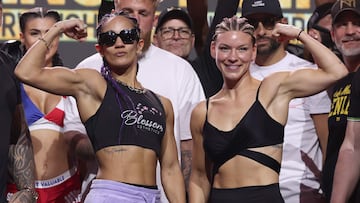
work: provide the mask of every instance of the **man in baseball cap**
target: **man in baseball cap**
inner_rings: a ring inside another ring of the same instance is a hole
[[[332,20],[331,11],[332,7],[334,4],[334,2],[329,2],[318,6],[313,12],[307,23],[307,31],[310,36],[319,41],[324,45],[334,52],[339,58],[341,58],[341,54],[340,54],[331,38],[331,34],[330,33],[332,26]],[[308,51],[308,50],[304,49],[304,58],[312,62],[314,62],[312,57]]]
[[[279,2],[278,0],[244,0],[242,6],[242,16],[246,17],[251,15],[253,14],[257,14],[261,13],[273,15],[273,16],[281,18],[283,17],[283,13]]]
[[[157,26],[156,27],[153,41],[155,45],[174,54],[186,59],[188,58],[193,47],[194,46],[195,38],[192,27],[192,21],[188,13],[184,9],[176,7],[170,7],[162,11],[158,18]]]
[[[336,21],[340,15],[341,14],[346,11],[352,11],[358,15],[360,15],[360,0],[340,0],[336,1],[332,8],[331,12],[332,20],[333,18],[333,23],[336,22]]]
[[[342,202],[360,202],[360,195],[359,168],[360,160],[356,152],[359,152],[358,137],[348,136],[349,130],[347,127],[350,121],[349,117],[351,106],[358,106],[360,103],[353,103],[353,93],[354,87],[352,84],[354,73],[359,70],[360,64],[360,0],[338,0],[332,8],[331,13],[333,19],[333,23],[331,32],[332,38],[337,48],[341,54],[344,62],[349,72],[349,74],[341,80],[334,84],[331,90],[330,89],[332,102],[328,120],[329,126],[329,134],[326,155],[326,159],[324,163],[322,176],[323,190],[328,202],[330,201],[335,203]],[[338,109],[340,106],[345,108]],[[352,134],[356,131],[351,130]]]

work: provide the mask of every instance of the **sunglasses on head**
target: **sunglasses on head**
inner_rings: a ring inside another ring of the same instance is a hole
[[[274,28],[276,23],[276,22],[280,20],[281,19],[277,17],[274,17],[270,18],[263,18],[255,19],[257,18],[253,19],[249,18],[248,21],[249,24],[253,26],[255,30],[258,28],[260,22],[261,22],[263,27],[266,29],[270,30]]]
[[[100,45],[113,46],[115,43],[118,37],[120,37],[123,43],[126,44],[133,44],[134,42],[139,40],[139,34],[137,30],[138,29],[132,28],[134,29],[125,29],[119,32],[120,33],[115,33],[114,31],[110,31],[102,33],[100,33],[98,38],[98,42]]]

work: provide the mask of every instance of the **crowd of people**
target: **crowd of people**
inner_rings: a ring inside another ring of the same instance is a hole
[[[315,9],[305,29],[288,24],[279,0],[245,0],[217,1],[214,18],[209,26],[207,22],[207,0],[187,0],[187,9],[172,6],[156,14],[160,0],[103,0],[100,5],[95,47],[97,53],[83,60],[75,67],[65,67],[58,51],[59,38],[62,34],[81,42],[87,38],[87,25],[80,19],[62,19],[58,11],[40,7],[29,9],[19,15],[20,26],[19,41],[4,42],[0,47],[0,69],[3,73],[2,104],[2,117],[3,140],[1,144],[0,202],[63,202],[67,203],[86,202],[150,202],[231,203],[240,202],[333,203],[360,202],[360,166],[359,153],[360,133],[359,90],[360,70],[360,0],[317,0]],[[292,45],[289,41],[298,41],[301,45]],[[238,16],[238,6],[242,12]]]

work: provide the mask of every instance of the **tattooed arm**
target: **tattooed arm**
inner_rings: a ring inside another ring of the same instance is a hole
[[[191,170],[192,154],[192,146],[193,144],[191,139],[189,140],[182,140],[180,144],[181,152],[181,167],[184,178],[185,183],[186,191],[188,191],[188,185],[190,177]]]
[[[17,105],[12,126],[11,139],[11,143],[9,151],[9,155],[8,169],[10,176],[11,180],[15,183],[19,191],[12,196],[9,202],[14,203],[25,203],[36,202],[37,194],[34,189],[35,186],[34,181],[34,159],[32,145],[29,132],[28,127],[25,120],[24,113],[22,105]]]

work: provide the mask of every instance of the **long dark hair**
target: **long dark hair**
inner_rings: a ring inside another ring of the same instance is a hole
[[[36,7],[22,13],[19,20],[20,28],[21,32],[25,32],[26,25],[29,20],[36,18],[44,18],[49,17],[47,18],[52,18],[57,22],[61,20],[61,16],[60,15],[57,11],[53,10],[49,10],[45,8],[41,7]],[[53,57],[52,60],[53,67],[54,66],[63,66],[63,63],[58,52],[56,52]],[[25,47],[23,47],[23,53],[27,52],[26,51]]]

